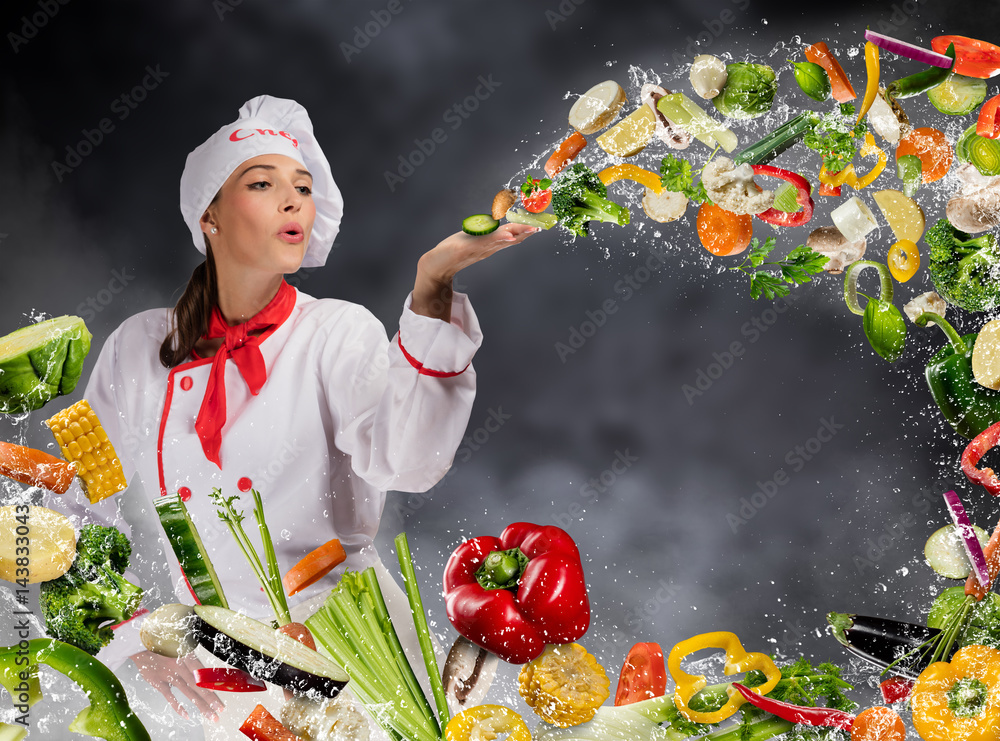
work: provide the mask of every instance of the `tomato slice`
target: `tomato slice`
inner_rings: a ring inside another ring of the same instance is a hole
[[[547,208],[551,201],[552,197],[552,193],[551,188],[543,190],[534,189],[530,195],[525,195],[522,191],[522,201],[526,210],[532,213],[541,213]]]
[[[988,79],[1000,73],[1000,48],[994,44],[963,36],[953,35],[935,37],[931,42],[932,48],[937,53],[944,54],[950,42],[955,44],[956,58],[954,70],[956,74],[983,79]]]
[[[614,704],[620,706],[665,695],[666,689],[666,671],[661,646],[654,642],[636,643],[631,649],[624,663],[617,688]]]
[[[218,691],[241,692],[249,692],[266,691],[266,685],[250,676],[247,672],[235,668],[212,668],[195,669],[196,686]]]

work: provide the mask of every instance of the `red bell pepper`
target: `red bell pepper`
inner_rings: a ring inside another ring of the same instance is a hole
[[[889,704],[904,701],[909,697],[916,681],[900,676],[894,676],[880,683],[880,688],[884,701]]]
[[[961,457],[961,468],[971,483],[982,485],[992,496],[1000,496],[1000,479],[991,468],[977,468],[977,464],[983,456],[1000,442],[1000,422],[997,422],[978,435],[968,444]]]
[[[238,730],[253,741],[302,741],[301,737],[291,732],[262,705],[258,704],[240,727]]]
[[[621,706],[665,695],[667,684],[665,662],[660,644],[653,642],[644,642],[633,645],[624,663],[620,677],[614,702],[614,706]]]
[[[561,644],[576,641],[589,629],[590,609],[579,551],[570,536],[560,528],[521,522],[509,525],[499,537],[483,536],[466,541],[453,553],[445,567],[443,583],[448,618],[460,634],[512,664],[524,664],[541,654],[546,644]]]
[[[194,670],[196,686],[217,691],[246,692],[266,691],[267,687],[264,683],[254,678],[245,671],[230,667],[208,667]]]
[[[803,207],[799,211],[791,213],[772,208],[755,215],[762,220],[778,226],[799,226],[806,223],[811,219],[814,209],[814,202],[810,195],[811,191],[808,181],[799,174],[783,169],[768,165],[753,165],[752,168],[755,175],[769,176],[783,179],[797,188],[796,201]]]
[[[978,116],[977,123],[976,134],[982,137],[993,139],[1000,137],[1000,120],[998,120],[998,108],[1000,108],[1000,95],[996,95],[982,105]]]

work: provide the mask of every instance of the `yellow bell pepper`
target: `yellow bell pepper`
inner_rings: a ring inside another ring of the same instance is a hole
[[[599,180],[606,185],[622,179],[631,179],[651,189],[657,194],[661,193],[663,188],[660,176],[650,171],[632,164],[620,164],[608,167],[598,173]]]
[[[865,47],[865,53],[867,72],[867,85],[863,101],[858,111],[856,123],[860,122],[863,117],[869,110],[878,92],[879,86],[880,69],[879,48],[872,41],[867,41]]]
[[[854,165],[850,164],[838,173],[829,173],[823,165],[818,178],[822,184],[832,186],[849,185],[856,190],[860,190],[871,184],[882,172],[885,168],[887,163],[887,154],[875,144],[874,136],[870,132],[865,135],[865,141],[860,150],[862,156],[878,155],[878,161],[871,171],[859,178],[856,173]]]
[[[761,695],[767,694],[777,685],[781,677],[780,671],[766,654],[758,653],[749,653],[745,651],[736,635],[730,632],[719,631],[697,635],[674,646],[668,657],[667,667],[676,685],[674,698],[676,706],[685,717],[697,723],[718,723],[733,715],[746,701],[739,693],[731,688],[726,689],[730,699],[720,710],[712,712],[700,712],[691,710],[688,704],[691,698],[707,685],[705,675],[689,675],[681,669],[681,659],[704,648],[721,648],[727,653],[723,671],[727,676],[756,669],[764,672],[767,681],[762,685],[753,689]]]
[[[950,662],[935,662],[920,674],[911,693],[912,723],[924,741],[997,741],[1000,737],[1000,650],[978,645],[970,645],[957,650]]]
[[[446,741],[469,741],[473,738],[496,739],[502,732],[511,741],[531,741],[531,734],[525,722],[518,713],[504,706],[487,704],[476,706],[465,710],[452,718],[447,725],[444,734]]]

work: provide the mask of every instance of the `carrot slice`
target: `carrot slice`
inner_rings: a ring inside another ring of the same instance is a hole
[[[832,96],[835,100],[841,103],[847,102],[856,98],[856,94],[844,70],[830,51],[825,42],[818,42],[805,48],[805,55],[807,60],[821,66],[827,73],[830,79]]]
[[[324,577],[338,565],[346,560],[346,553],[338,539],[333,539],[312,551],[287,572],[282,580],[287,596],[292,596]]]
[[[262,705],[258,704],[240,727],[240,732],[254,741],[302,741],[301,737],[291,732]]]
[[[931,183],[944,177],[950,169],[953,159],[951,146],[944,133],[937,129],[928,127],[921,127],[914,130],[899,142],[896,149],[896,159],[905,155],[915,155],[920,159],[922,167],[921,179],[923,183]]]
[[[572,161],[587,144],[586,138],[578,132],[574,132],[558,146],[544,166],[545,171],[550,179],[553,177],[565,167],[568,163]]]
[[[307,626],[302,623],[290,622],[278,628],[277,631],[286,635],[301,643],[312,650],[316,650],[316,645],[313,637]]]
[[[697,217],[697,232],[702,245],[714,255],[727,256],[738,254],[745,250],[750,242],[752,234],[752,216],[736,214],[707,201],[700,205]]]
[[[0,475],[31,486],[40,486],[61,494],[65,493],[71,484],[76,473],[76,466],[42,451],[10,443],[0,442]]]

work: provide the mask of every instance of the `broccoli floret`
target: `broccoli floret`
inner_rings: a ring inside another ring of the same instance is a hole
[[[955,228],[947,218],[941,218],[924,234],[924,241],[930,246],[929,271],[937,292],[950,303],[968,311],[983,311],[992,309],[1000,305],[1000,253],[997,248],[997,240],[993,234],[984,234],[974,238],[970,235]]]
[[[607,198],[607,189],[596,174],[584,164],[576,163],[552,185],[552,209],[562,225],[576,236],[589,237],[589,221],[609,222],[621,225],[629,224],[630,214],[628,209],[615,203]]]
[[[115,528],[96,525],[85,525],[78,539],[76,556],[69,570],[61,577],[41,584],[39,601],[48,634],[56,639],[69,643],[95,655],[113,639],[111,626],[131,618],[141,602],[143,590],[125,579],[123,575],[131,554],[131,545],[126,537]]]

